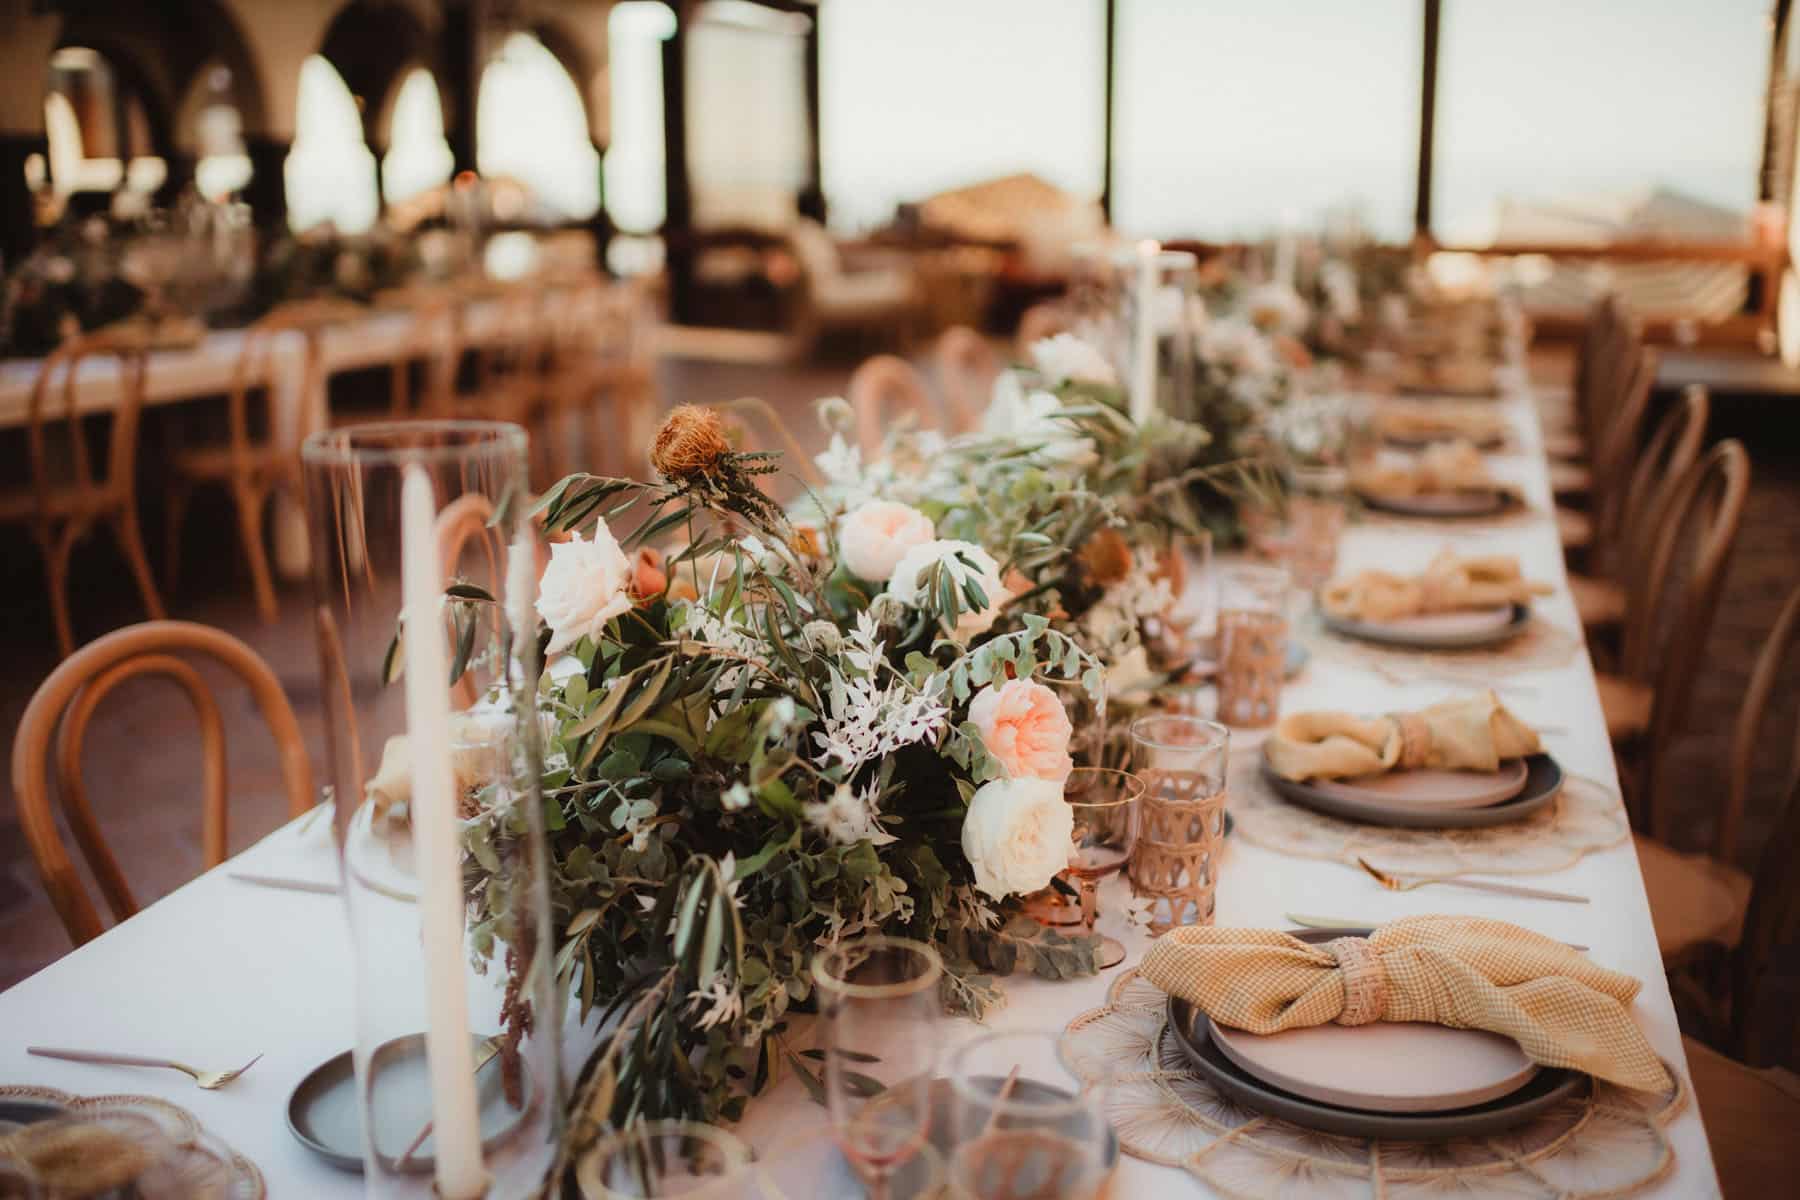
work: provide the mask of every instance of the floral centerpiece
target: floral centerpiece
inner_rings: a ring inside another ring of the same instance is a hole
[[[934,943],[945,961],[944,1003],[977,1016],[1003,999],[996,977],[1023,968],[1052,979],[1093,973],[1095,943],[1045,929],[1019,913],[1019,896],[1043,888],[1066,863],[1072,829],[1061,786],[1071,767],[1071,723],[1046,677],[1101,691],[1102,662],[1039,610],[1047,591],[1014,588],[1033,574],[1047,537],[1032,529],[999,555],[897,505],[867,505],[827,525],[799,525],[764,495],[759,478],[778,469],[772,456],[732,451],[713,412],[683,407],[670,415],[652,450],[659,483],[573,475],[541,498],[538,515],[554,541],[536,600],[544,662],[539,696],[556,976],[610,1035],[587,1073],[578,1112],[598,1123],[651,1115],[731,1120],[782,1069],[818,1087],[818,1065],[790,1035],[789,1016],[813,1004],[808,964],[819,945],[879,929]],[[523,835],[522,814],[467,805],[465,880],[476,956],[496,956],[516,933],[500,925],[506,879],[489,867],[504,839]],[[479,588],[453,585],[451,606],[484,604]],[[686,547],[665,560],[653,543],[679,533]],[[619,539],[610,526],[631,513],[636,527]]]

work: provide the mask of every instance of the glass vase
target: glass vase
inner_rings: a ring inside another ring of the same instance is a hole
[[[510,1197],[536,1193],[555,1153],[563,1106],[559,1049],[563,1007],[552,986],[536,683],[541,673],[533,612],[540,550],[526,512],[527,438],[518,426],[487,422],[421,421],[369,425],[313,435],[302,450],[334,819],[356,980],[355,1074],[368,1193],[387,1196]]]

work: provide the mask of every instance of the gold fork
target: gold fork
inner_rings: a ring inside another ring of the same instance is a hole
[[[199,1070],[191,1066],[172,1060],[140,1056],[32,1046],[26,1049],[30,1055],[71,1061],[111,1065],[138,1066],[178,1070],[192,1077],[199,1087],[206,1090],[215,1090],[225,1087],[254,1066],[263,1055],[258,1055],[240,1068],[221,1072]]]
[[[1474,890],[1514,896],[1574,903],[1590,903],[1589,898],[1575,894],[1458,877],[1429,878],[1416,880],[1404,880],[1378,869],[1361,856],[1356,862],[1385,889],[1398,892],[1410,891],[1432,884],[1440,884]]]

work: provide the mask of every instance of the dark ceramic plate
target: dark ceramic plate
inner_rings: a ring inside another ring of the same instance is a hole
[[[352,1055],[348,1050],[315,1068],[296,1087],[286,1108],[289,1132],[302,1144],[338,1168],[361,1173],[364,1169],[361,1119]],[[376,1151],[391,1162],[401,1156],[432,1117],[429,1073],[422,1034],[394,1039],[379,1046],[372,1057],[376,1065],[374,1100]],[[492,1149],[517,1129],[531,1112],[531,1102],[516,1110],[505,1099],[499,1065],[490,1063],[478,1072],[479,1115],[483,1146]],[[434,1140],[428,1136],[401,1168],[408,1174],[428,1174],[435,1169]],[[520,1063],[525,1094],[532,1097],[532,1079],[526,1064]],[[472,1037],[478,1059],[485,1047],[485,1039]]]
[[[1342,636],[1382,645],[1421,650],[1472,649],[1501,644],[1520,635],[1531,622],[1531,610],[1528,604],[1514,604],[1512,618],[1504,624],[1474,632],[1454,632],[1436,633],[1410,629],[1399,629],[1379,623],[1341,618],[1319,609],[1319,617],[1325,629]]]
[[[1520,792],[1504,802],[1484,807],[1423,812],[1409,808],[1390,808],[1373,799],[1363,799],[1315,787],[1309,783],[1290,780],[1275,774],[1264,760],[1261,767],[1265,781],[1286,800],[1339,818],[1367,824],[1430,829],[1487,827],[1518,820],[1553,802],[1564,783],[1564,772],[1550,755],[1542,753],[1526,757],[1527,779]]]
[[[1189,1002],[1170,996],[1167,1009],[1170,1028],[1193,1068],[1226,1097],[1248,1108],[1322,1132],[1395,1141],[1431,1142],[1463,1137],[1490,1136],[1512,1128],[1575,1094],[1588,1077],[1572,1070],[1545,1068],[1509,1095],[1472,1107],[1428,1113],[1386,1113],[1336,1106],[1300,1097],[1260,1081],[1223,1054],[1208,1035],[1209,1019]],[[1312,945],[1346,936],[1366,936],[1369,930],[1298,930],[1291,935]]]
[[[1436,493],[1419,497],[1386,497],[1358,489],[1357,496],[1369,509],[1388,514],[1428,519],[1463,520],[1499,515],[1510,512],[1518,503],[1516,495],[1511,489],[1499,486],[1465,489],[1449,493]]]

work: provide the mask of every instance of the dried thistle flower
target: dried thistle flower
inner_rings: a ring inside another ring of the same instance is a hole
[[[1088,579],[1097,586],[1104,587],[1123,581],[1130,573],[1133,563],[1132,552],[1124,537],[1115,529],[1109,527],[1098,530],[1083,544],[1077,554],[1077,559]]]
[[[719,414],[712,409],[693,405],[680,405],[671,411],[656,435],[650,455],[652,466],[669,482],[687,482],[717,473],[731,449]]]

